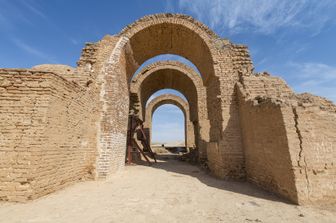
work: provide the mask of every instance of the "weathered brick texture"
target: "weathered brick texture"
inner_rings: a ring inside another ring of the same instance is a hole
[[[335,192],[336,190],[336,169],[335,165],[336,155],[335,150],[336,146],[336,106],[330,102],[322,98],[306,94],[298,95],[296,103],[290,107],[292,114],[287,117],[286,129],[290,147],[289,150],[292,157],[292,163],[295,174],[296,185],[298,194],[298,202],[302,204],[307,203],[316,203],[335,202],[336,198]]]
[[[280,78],[272,77],[267,74],[244,77],[242,83],[238,84],[238,89],[240,101],[240,116],[243,135],[247,179],[265,188],[281,195],[296,203],[335,202],[336,179],[334,163],[335,157],[336,106],[325,99],[307,94],[296,95]]]
[[[62,78],[52,73],[26,70],[2,69],[0,73],[1,104],[0,111],[1,129],[0,150],[1,154],[0,163],[0,177],[1,187],[0,196],[1,200],[22,201],[35,198],[59,189],[69,184],[85,178],[93,178],[95,169],[96,143],[96,133],[94,128],[95,108],[94,102],[85,89]]]
[[[269,100],[260,101],[250,100],[245,101],[242,97],[242,101],[240,105],[240,115],[243,134],[246,176],[248,180],[264,188],[275,192],[296,202],[297,200],[297,193],[294,180],[294,173],[292,167],[291,158],[289,153],[289,149],[285,123],[284,124],[282,105],[273,101]]]

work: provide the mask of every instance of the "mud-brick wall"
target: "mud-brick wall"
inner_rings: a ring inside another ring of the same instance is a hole
[[[99,155],[97,159],[97,178],[105,178],[118,171],[123,169],[125,164],[126,145],[129,105],[129,91],[126,74],[127,63],[125,49],[125,39],[117,37],[106,37],[100,44],[99,55],[97,61],[97,80],[100,87],[99,97],[100,95],[99,117],[100,127],[98,131]],[[108,53],[109,48],[112,52]]]
[[[336,134],[336,106],[329,101],[319,97],[308,94],[296,95],[281,79],[265,75],[244,77],[238,87],[240,106],[240,115],[244,144],[247,178],[266,189],[277,193],[296,203],[302,204],[319,202],[324,203],[334,202],[336,197],[336,170],[335,166]]]
[[[281,103],[293,97],[294,93],[282,79],[265,74],[257,74],[259,75],[242,76],[239,84],[237,84],[237,90],[239,101],[239,113],[243,139],[245,159],[245,167],[248,180],[260,186],[265,189],[278,194],[296,203],[298,202],[297,193],[295,182],[292,157],[290,152],[291,144],[288,139],[288,134],[286,126],[287,120],[293,121],[292,108],[289,103]],[[296,146],[297,135],[294,135],[293,142]]]
[[[94,126],[95,115],[94,100],[86,90],[52,73],[26,70],[8,70],[1,69],[0,74],[0,181],[0,200],[23,201],[44,195],[84,178],[92,177],[94,169],[96,150],[96,142]]]
[[[270,75],[266,73],[261,73],[263,74],[259,74],[247,76],[243,76],[241,79],[241,84],[243,85],[246,96],[251,98],[254,97],[260,97],[258,98],[267,97],[283,99],[284,99],[292,97],[294,93],[284,80],[278,77],[274,76],[270,76]]]
[[[295,172],[296,186],[298,189],[298,203],[302,204],[309,203],[331,203],[336,201],[336,115],[336,106],[334,105],[326,110],[321,103],[303,105],[291,108],[293,112],[291,120],[289,116],[286,126],[291,148],[290,150],[293,161],[293,165]]]
[[[207,144],[207,156],[209,167],[214,174],[220,178],[245,179],[244,164],[244,158],[241,134],[239,120],[238,103],[235,91],[235,85],[239,80],[238,70],[243,69],[246,73],[252,68],[249,68],[251,61],[246,47],[231,44],[225,40],[221,40],[222,44],[217,44],[218,55],[214,56],[216,77],[208,79],[207,86],[208,96],[207,101],[210,123],[210,143]]]
[[[270,100],[263,101],[247,100],[241,99],[240,106],[240,118],[242,130],[245,156],[246,179],[256,184],[267,190],[274,192],[294,202],[297,202],[297,196],[292,166],[287,137],[285,124],[283,118],[283,112],[282,105],[276,103]]]
[[[25,200],[32,195],[32,189],[30,183],[33,179],[32,172],[33,151],[41,149],[43,143],[46,120],[46,114],[48,110],[49,98],[45,96],[50,94],[50,89],[46,81],[41,81],[41,77],[46,74],[34,75],[29,72],[14,70],[0,70],[0,200],[21,201]]]

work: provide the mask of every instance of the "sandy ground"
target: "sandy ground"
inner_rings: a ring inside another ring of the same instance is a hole
[[[76,184],[65,189],[26,204],[0,203],[0,222],[48,223],[53,222],[61,223],[66,222],[72,223],[79,222],[83,223],[142,222],[203,222],[292,222],[329,222],[336,222],[336,212],[319,208],[297,206],[288,204],[278,198],[247,183],[229,182],[218,180],[204,173],[195,166],[176,160],[168,160],[167,162],[163,161],[151,167],[138,165],[126,167],[125,171],[120,172],[107,181],[84,182]]]

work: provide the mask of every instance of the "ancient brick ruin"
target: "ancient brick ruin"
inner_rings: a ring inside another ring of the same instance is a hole
[[[187,146],[198,149],[200,159],[206,160],[213,174],[224,179],[246,180],[299,204],[336,201],[336,106],[326,99],[308,94],[295,94],[283,80],[265,73],[257,74],[253,72],[253,66],[246,46],[235,44],[218,36],[204,25],[188,16],[175,14],[158,14],[144,17],[123,29],[119,34],[106,36],[99,42],[86,44],[76,68],[63,65],[41,65],[28,69],[0,69],[0,200],[13,201],[24,201],[34,199],[84,179],[105,179],[124,168],[128,119],[130,113],[138,115],[150,129],[152,112],[163,103],[177,104],[184,111],[186,119]],[[188,58],[198,69],[201,74],[184,64],[172,61],[161,61],[145,67],[133,78],[136,71],[145,61],[161,54],[173,54]],[[155,99],[145,107],[149,97],[159,89],[171,88],[179,91],[186,97],[187,101],[168,95]]]

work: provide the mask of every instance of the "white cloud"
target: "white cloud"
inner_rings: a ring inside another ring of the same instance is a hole
[[[44,19],[47,19],[47,16],[40,10],[38,5],[36,5],[36,1],[22,1],[21,3],[28,9],[35,14],[39,16]]]
[[[336,67],[321,63],[290,63],[289,66],[292,70],[293,78],[297,84],[294,85],[295,90],[299,92],[310,92],[327,98],[332,100],[336,103]]]
[[[69,37],[69,40],[72,44],[77,45],[81,43],[77,40],[71,37]]]
[[[179,10],[185,11],[191,13],[203,22],[207,23],[212,29],[216,29],[220,32],[224,31],[233,33],[250,31],[268,34],[272,33],[280,28],[287,27],[299,27],[311,30],[313,35],[318,33],[324,27],[325,23],[332,19],[335,19],[334,9],[336,9],[336,1],[332,0],[315,1],[311,0],[298,0],[294,1],[290,0],[192,0],[179,0],[178,3]]]
[[[11,30],[13,29],[17,29],[18,25],[27,24],[30,26],[35,26],[35,24],[33,20],[34,16],[35,15],[36,15],[46,20],[47,19],[46,15],[41,12],[38,8],[35,1],[30,1],[26,0],[24,1],[3,1],[1,2],[0,13],[0,25],[7,29]]]
[[[19,48],[27,53],[32,55],[35,56],[39,57],[48,61],[49,62],[56,63],[56,61],[50,57],[50,56],[39,50],[34,47],[27,44],[21,40],[16,38],[13,38],[12,40],[17,46]]]
[[[298,64],[292,63],[291,65],[300,71],[301,78],[302,77],[308,79],[312,79],[317,81],[320,83],[328,83],[331,81],[336,81],[336,67],[334,67],[321,63],[308,63]]]

